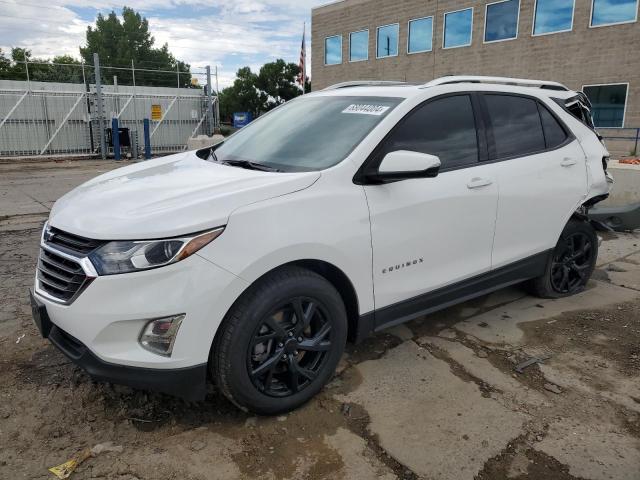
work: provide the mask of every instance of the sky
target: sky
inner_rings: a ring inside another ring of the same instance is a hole
[[[170,51],[179,59],[188,62],[195,71],[207,65],[218,66],[220,88],[231,85],[238,68],[249,65],[255,72],[264,63],[280,58],[298,64],[304,21],[307,27],[307,58],[310,63],[310,27],[311,7],[326,3],[327,0],[130,0],[125,4],[149,19],[150,30],[156,41],[156,47],[168,42]],[[0,0],[0,47],[7,53],[13,46],[31,49],[33,57],[50,58],[63,54],[69,54],[79,59],[79,46],[84,44],[86,27],[93,24],[98,13],[108,14],[113,9],[120,15],[123,4],[105,0]]]

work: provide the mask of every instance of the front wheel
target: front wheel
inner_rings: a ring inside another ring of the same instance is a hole
[[[345,308],[340,295],[326,279],[311,271],[297,267],[285,267],[261,279],[240,297],[231,309],[221,325],[212,349],[210,365],[214,379],[225,396],[242,409],[261,414],[271,415],[289,411],[301,405],[317,394],[331,377],[344,350],[347,336],[347,320]]]
[[[565,228],[548,262],[544,275],[531,281],[531,286],[534,294],[543,298],[559,298],[573,295],[583,291],[595,268],[598,252],[598,239],[595,231],[589,223],[572,218]]]

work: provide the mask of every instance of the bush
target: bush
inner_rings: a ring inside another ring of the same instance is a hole
[[[221,125],[220,128],[220,133],[224,136],[226,137],[230,135],[235,132],[236,128],[235,130],[232,126],[225,125]]]

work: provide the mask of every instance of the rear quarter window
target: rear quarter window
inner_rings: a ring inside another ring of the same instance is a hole
[[[549,111],[546,107],[541,104],[538,104],[539,111],[543,127],[546,148],[549,149],[555,148],[562,144],[566,141],[568,136],[564,128]]]
[[[519,157],[545,150],[546,146],[542,124],[536,101],[532,99],[517,96],[486,94],[484,96],[491,126],[492,126],[495,145],[495,158],[500,159],[514,157]]]

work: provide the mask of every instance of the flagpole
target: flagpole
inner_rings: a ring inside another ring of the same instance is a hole
[[[303,24],[303,39],[304,57],[303,70],[302,75],[302,79],[303,95],[306,94],[306,64],[307,66],[306,57],[306,20]]]

